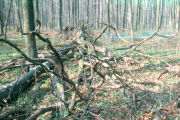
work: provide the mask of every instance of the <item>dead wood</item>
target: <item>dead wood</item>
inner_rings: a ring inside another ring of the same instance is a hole
[[[81,117],[74,115],[72,116],[76,119],[82,119],[86,114],[90,114],[97,119],[102,119],[100,116],[100,109],[97,113],[94,109],[90,109],[90,104],[94,99],[89,97],[92,96],[94,89],[103,88],[116,89],[120,89],[123,95],[125,94],[129,96],[128,100],[132,102],[133,101],[132,109],[129,113],[133,110],[138,110],[138,105],[136,105],[137,98],[136,94],[139,89],[145,93],[149,90],[143,90],[139,88],[134,86],[130,81],[127,85],[128,78],[124,78],[122,73],[116,70],[119,66],[123,67],[122,64],[126,63],[130,63],[130,65],[141,65],[141,62],[128,56],[132,51],[136,51],[136,48],[141,44],[156,35],[156,31],[149,37],[141,41],[126,48],[120,48],[112,50],[111,51],[106,48],[95,45],[96,42],[109,27],[115,31],[124,42],[128,42],[121,37],[116,29],[111,26],[106,24],[106,27],[98,37],[92,42],[92,38],[84,32],[83,28],[79,27],[76,32],[75,40],[70,43],[62,48],[59,52],[52,46],[48,38],[43,38],[37,31],[28,33],[23,33],[23,35],[35,34],[37,37],[47,44],[49,48],[53,51],[52,55],[47,58],[30,59],[15,45],[9,42],[5,42],[4,40],[0,39],[0,41],[10,44],[13,47],[26,59],[24,60],[30,61],[34,64],[38,65],[26,74],[15,81],[4,87],[0,88],[0,94],[3,96],[0,98],[0,102],[3,103],[7,101],[11,101],[16,98],[17,98],[19,94],[25,90],[35,82],[35,79],[39,77],[42,73],[47,72],[51,79],[51,83],[53,88],[53,95],[56,96],[60,103],[60,105],[56,106],[52,106],[45,108],[41,108],[32,115],[27,120],[37,119],[40,115],[52,110],[52,114],[45,119],[53,119],[53,115],[62,110],[67,110],[69,115],[74,113],[74,109],[81,111]],[[72,49],[73,58],[73,62],[79,61],[79,67],[78,74],[76,79],[75,77],[70,79],[64,68],[64,60],[70,60],[66,56],[62,56],[66,54]],[[155,80],[148,80],[144,81],[132,80],[138,83],[145,84],[155,84],[159,85],[164,88],[167,88],[166,84],[158,79],[163,75],[168,72],[172,72],[179,73],[180,70],[174,69],[170,65],[169,69],[168,67],[161,73],[157,76]],[[129,52],[120,56],[112,54],[112,51],[121,50],[125,49],[131,49]],[[40,88],[41,83],[40,82],[31,98],[33,103]],[[75,106],[77,102],[81,102],[85,104],[85,109],[83,110],[76,107]],[[98,56],[97,52],[104,53],[104,56]],[[110,86],[103,86],[105,80]],[[152,99],[157,102],[156,97],[155,99],[152,95]],[[98,75],[101,79],[96,80]],[[91,93],[90,88],[94,88]],[[72,91],[70,96],[68,91]],[[13,64],[8,66],[9,69]],[[132,75],[134,80],[135,76],[136,75]],[[39,61],[47,61],[43,63]],[[96,85],[92,85],[93,82]],[[77,56],[80,55],[79,59]],[[146,55],[150,58],[151,56]],[[87,99],[89,101],[87,104]],[[153,93],[152,91],[149,92]]]
[[[41,74],[45,72],[45,70],[43,66],[37,66],[33,68],[33,69],[23,76],[20,77],[19,80],[17,80],[13,82],[6,86],[1,87],[0,90],[1,97],[0,98],[0,103],[4,101],[5,99],[5,101],[9,101],[9,102],[17,98],[20,93],[25,90],[34,82],[35,78],[36,76],[36,78],[40,76]],[[68,45],[64,46],[62,51],[58,52],[58,54],[63,55],[67,54],[71,48],[69,48],[71,46],[76,42],[73,42]],[[54,69],[54,68],[53,64],[49,62],[44,62],[46,63],[43,63],[46,67],[50,69]],[[26,56],[25,54],[21,52],[19,48],[16,49],[24,56]],[[6,98],[8,97],[10,91],[12,91],[10,95],[10,98]],[[2,39],[0,39],[0,41],[5,41]],[[14,46],[11,42],[10,44],[13,46]],[[65,48],[69,47],[68,48],[70,49],[65,49]],[[5,42],[7,42],[6,40]],[[11,90],[12,89],[14,90]]]
[[[35,90],[34,90],[32,95],[31,98],[31,102],[34,103],[36,99],[37,94],[38,95],[40,88],[41,84],[42,86],[42,81],[40,81],[37,86]]]
[[[33,120],[37,119],[40,115],[45,113],[49,111],[57,110],[61,108],[60,106],[52,106],[45,108],[41,108],[35,113],[33,115],[26,119],[24,120]]]
[[[146,84],[155,84],[161,86],[161,87],[166,89],[167,88],[166,84],[162,81],[158,80],[150,80],[138,81],[136,80],[137,83]]]
[[[16,114],[21,114],[27,111],[27,110],[19,108],[20,109],[16,109],[8,110],[7,112],[0,114],[0,118],[1,120],[6,119],[7,119],[8,116]]]

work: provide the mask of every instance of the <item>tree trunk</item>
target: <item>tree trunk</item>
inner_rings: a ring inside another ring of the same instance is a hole
[[[119,2],[118,1],[120,0],[116,0],[116,28],[118,28],[118,16],[119,12],[118,14],[118,8]]]
[[[180,29],[180,0],[178,3],[177,14],[176,27],[176,33],[179,33]]]
[[[16,80],[13,82],[12,82],[8,85],[0,88],[0,96],[1,94],[0,101],[0,106],[2,106],[4,99],[7,100],[8,103],[13,101],[10,100],[14,100],[25,90],[35,81],[35,78],[38,78],[41,74],[45,72],[45,69],[41,66],[37,66],[24,75],[17,80]],[[64,55],[67,54],[72,47],[73,46],[74,46],[73,42],[68,45],[64,46],[62,49],[62,51],[58,52],[60,55]],[[49,62],[44,62],[46,63],[42,63],[51,70],[55,69],[54,68],[53,64]],[[25,1],[31,2],[33,0],[22,0]],[[30,7],[31,9],[34,7]],[[55,61],[56,63],[58,62],[56,61]]]
[[[62,0],[59,0],[59,29],[61,33],[62,30]]]
[[[68,17],[69,25],[70,27],[71,24],[71,9],[70,5],[71,1],[69,0],[68,1],[68,15],[69,19]]]
[[[3,5],[3,0],[0,0],[0,8],[1,6],[0,11],[0,35],[4,35],[3,26],[3,13],[2,9],[4,4]]]
[[[110,11],[109,8],[110,10],[109,5],[109,0],[106,0],[106,22],[109,26],[110,24]],[[110,32],[110,29],[108,27],[108,32]]]
[[[132,6],[132,0],[130,0],[130,19],[131,31],[132,41],[134,45],[135,43],[133,30],[133,21],[132,17],[133,19]]]
[[[54,27],[54,7],[53,0],[51,0],[51,26],[50,24],[51,31]]]
[[[74,23],[75,27],[77,24],[77,7],[76,3],[77,5],[77,0],[73,0],[74,2],[73,6],[74,4],[74,15],[73,13],[74,17]]]
[[[124,5],[124,9],[123,22],[123,30],[124,32],[126,21],[126,4],[127,0],[125,0]]]
[[[160,24],[160,28],[162,28],[162,25],[164,13],[164,0],[161,0],[161,9],[162,13],[161,14]]]
[[[33,31],[35,30],[34,17],[33,2],[33,0],[23,0],[23,8],[24,24],[24,32],[26,33],[30,33],[28,32]],[[27,56],[33,59],[33,58],[37,58],[37,51],[35,37],[34,35],[26,35],[25,38],[26,50]]]
[[[6,21],[5,28],[5,38],[6,40],[7,27],[9,19],[9,18],[10,13],[11,9],[12,4],[11,6],[12,1],[13,0],[11,0],[9,4],[8,12]]]
[[[89,0],[86,0],[86,21],[88,25],[89,23]]]
[[[160,17],[159,19],[160,15],[160,6],[161,0],[158,0],[157,3],[157,11],[156,24],[156,28],[159,28],[160,26]]]
[[[36,0],[36,19],[39,20],[39,4],[38,0]]]
[[[103,21],[103,2],[101,0],[100,3],[101,1],[100,6],[100,21],[102,24]],[[100,25],[100,29],[102,29],[102,25],[101,23]]]
[[[22,24],[20,15],[20,11],[19,7],[20,5],[20,1],[18,0],[16,0],[16,6],[17,10],[16,8],[17,14],[17,18],[18,24],[17,22],[19,30],[21,33],[22,35]]]
[[[44,14],[43,10],[44,6],[43,2],[45,1],[41,1],[41,29],[44,25],[43,14]]]
[[[136,32],[138,29],[138,25],[139,21],[138,23],[139,17],[139,0],[136,0],[136,5],[137,3],[136,8],[136,13],[135,26]]]
[[[169,13],[169,27],[171,31],[172,29],[172,0],[170,0]]]

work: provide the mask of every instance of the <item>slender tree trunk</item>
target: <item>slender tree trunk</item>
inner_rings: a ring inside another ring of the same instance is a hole
[[[89,23],[89,0],[86,0],[86,21],[88,25]]]
[[[130,0],[130,21],[131,27],[131,31],[132,41],[134,45],[135,43],[133,30],[133,21],[132,17],[133,19],[132,6],[132,0]]]
[[[109,26],[110,24],[110,13],[109,0],[106,0],[106,22]],[[110,29],[108,27],[108,32],[110,32]]]
[[[81,1],[77,0],[77,23],[79,23],[80,17],[79,8],[79,6],[80,8],[79,3]]]
[[[22,24],[20,14],[20,9],[19,8],[21,0],[20,2],[20,0],[16,0],[16,6],[17,10],[16,8],[17,14],[17,18],[18,24],[17,22],[19,30],[21,33],[22,35]]]
[[[118,22],[119,20],[118,16],[119,12],[118,14],[118,8],[119,2],[118,1],[120,0],[116,0],[116,28],[118,28]]]
[[[33,31],[35,30],[34,17],[33,2],[33,0],[22,0],[23,2],[23,9],[24,25],[24,32],[26,33],[30,33],[28,32]],[[33,58],[31,59],[37,58],[37,50],[36,46],[35,35],[31,34],[33,35],[27,35],[25,36],[26,52],[28,57]],[[31,67],[33,67],[32,65]]]
[[[103,22],[103,4],[102,6],[103,2],[101,0],[100,3],[101,1],[100,6],[100,22],[102,23]],[[100,23],[100,29],[102,29],[102,24],[101,25]]]
[[[45,22],[46,28],[47,31],[48,21],[48,17],[45,17],[46,23]],[[45,7],[48,7],[48,2],[49,1],[45,0]],[[48,15],[48,10],[46,8],[45,11],[46,15]]]
[[[141,27],[141,7],[142,1],[140,0],[138,0],[139,4],[138,2],[139,6],[138,4],[139,8],[138,12],[140,12],[138,14],[138,19],[139,17],[138,22],[139,30]]]
[[[164,13],[164,0],[161,0],[161,12],[162,10],[161,15],[160,24],[160,28],[162,28],[162,25]]]
[[[7,27],[9,19],[10,12],[11,10],[11,5],[12,7],[11,3],[12,5],[12,0],[11,0],[9,4],[8,12],[6,21],[5,28],[5,38],[6,40]],[[9,25],[9,27],[10,27],[10,26]]]
[[[100,0],[98,0],[98,10],[97,21],[100,22]],[[97,24],[97,28],[99,31],[100,27],[100,24],[98,22]]]
[[[50,24],[51,28],[50,26],[51,30],[54,28],[54,7],[53,0],[51,0],[51,26]]]
[[[71,12],[72,18],[71,19],[73,27],[74,26],[74,22],[75,24],[74,19],[75,19],[74,16],[74,0],[72,0],[72,8]]]
[[[126,4],[127,0],[125,0],[124,5],[124,9],[123,22],[123,32],[125,28],[126,18]]]
[[[156,23],[156,27],[159,28],[160,26],[160,6],[161,0],[157,0],[157,12]]]
[[[43,10],[44,4],[43,5],[43,0],[41,2],[41,27],[45,26],[44,25],[43,14],[44,14]]]
[[[0,11],[0,35],[4,35],[3,26],[3,10],[2,12],[3,4],[3,0],[0,0],[0,8],[1,6]]]
[[[180,1],[178,1],[178,5],[176,6],[178,6],[177,10],[177,14],[176,27],[176,32],[177,34],[180,30]]]
[[[15,25],[16,32],[17,32],[21,31],[19,29],[18,16],[18,12],[17,7],[18,9],[17,4],[17,2],[19,1],[15,0],[15,4],[14,8],[15,16],[14,14],[15,18],[15,22],[16,26]]]
[[[69,7],[68,11],[69,10],[68,15],[69,19],[68,17],[69,23],[69,27],[71,24],[71,4],[70,6],[71,1],[69,0],[68,1],[68,9]]]
[[[62,30],[62,0],[59,0],[59,27],[61,33]]]
[[[77,23],[77,0],[73,0],[74,2],[74,15],[73,13],[74,17],[74,24],[76,27]]]
[[[36,0],[36,19],[39,20],[39,2],[38,1],[40,0]]]
[[[170,0],[169,13],[169,27],[171,31],[172,29],[172,0]]]
[[[139,21],[138,23],[139,17],[139,0],[136,0],[136,5],[137,3],[136,8],[136,13],[135,26],[136,32],[138,29],[138,25]]]

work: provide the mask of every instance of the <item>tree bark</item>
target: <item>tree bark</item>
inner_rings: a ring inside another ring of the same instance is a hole
[[[172,0],[170,0],[170,1],[169,5],[170,3],[169,10],[169,27],[171,31],[172,29]]]
[[[3,13],[2,9],[4,4],[3,5],[3,0],[0,0],[0,8],[1,6],[0,11],[0,35],[4,35],[3,26]]]
[[[118,16],[119,12],[118,14],[118,8],[119,2],[118,1],[120,0],[116,0],[116,28],[118,28],[118,22],[119,18],[118,20]]]
[[[89,0],[86,0],[86,21],[88,25],[89,23]]]
[[[124,5],[124,9],[123,22],[123,32],[125,28],[126,19],[125,21],[126,17],[126,4],[127,0],[125,0]]]
[[[61,33],[62,30],[62,0],[59,0],[59,29]]]
[[[12,0],[11,0],[9,4],[8,12],[6,21],[5,28],[5,38],[6,40],[7,27],[9,19],[10,12],[11,10],[11,6]]]
[[[109,5],[109,0],[106,0],[106,22],[109,26],[110,24],[110,11],[109,8],[110,10]],[[110,29],[108,27],[108,32],[110,32]]]
[[[41,66],[36,66],[27,73],[8,85],[0,88],[0,96],[1,94],[0,101],[0,106],[2,106],[4,102],[3,103],[4,99],[8,101],[9,102],[10,102],[15,99],[18,98],[18,97],[20,94],[21,93],[29,87],[35,80],[35,78],[38,78],[41,74],[45,72],[45,69]],[[73,42],[68,45],[64,46],[62,49],[62,51],[58,52],[60,55],[64,55],[67,54],[72,47],[73,45],[74,47],[74,43]],[[55,69],[54,68],[53,64],[49,62],[44,62],[46,63],[42,63],[51,70]],[[54,61],[57,62],[57,61],[58,60]],[[10,96],[9,97],[9,98],[6,97]],[[30,0],[26,0],[28,1]]]
[[[157,30],[160,26],[160,6],[161,0],[158,0],[157,3],[157,11],[156,24]]]
[[[34,17],[33,2],[33,0],[23,0],[23,7],[24,23],[24,32],[26,33],[30,33],[28,32],[33,31],[35,30]],[[25,36],[26,52],[28,57],[33,58],[31,59],[36,58],[37,58],[37,50],[36,46],[35,35],[28,35],[26,36]]]
[[[180,0],[178,3],[177,14],[176,27],[176,32],[177,34],[180,30]]]
[[[51,0],[51,26],[50,24],[51,31],[54,27],[54,7],[53,0]]]

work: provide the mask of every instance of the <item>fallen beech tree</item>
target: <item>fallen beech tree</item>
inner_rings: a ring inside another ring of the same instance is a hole
[[[10,42],[1,38],[0,41],[8,44],[13,47],[23,56],[20,57],[38,66],[36,66],[24,75],[18,78],[14,81],[8,85],[4,86],[0,88],[0,102],[2,106],[11,102],[17,99],[19,95],[34,83],[36,78],[38,78],[41,74],[46,72],[51,80],[51,84],[53,91],[53,95],[57,98],[60,103],[56,106],[49,106],[40,108],[36,111],[34,110],[28,117],[24,116],[27,120],[37,119],[40,115],[50,111],[52,111],[51,115],[47,116],[47,119],[52,118],[59,111],[65,114],[66,112],[69,116],[72,115],[76,119],[82,119],[87,113],[98,119],[102,118],[99,111],[95,112],[94,108],[90,109],[90,105],[91,103],[98,93],[94,92],[97,89],[105,88],[108,89],[120,89],[123,96],[128,96],[128,100],[133,102],[133,110],[137,110],[136,102],[141,100],[142,96],[138,96],[138,92],[143,90],[139,87],[134,86],[127,80],[132,81],[128,78],[123,78],[124,70],[126,65],[137,65],[141,67],[146,66],[140,61],[128,56],[133,52],[143,43],[153,37],[157,35],[157,31],[147,38],[126,48],[120,48],[114,49],[110,51],[105,47],[97,46],[96,43],[97,41],[107,29],[109,27],[117,33],[116,29],[109,25],[105,24],[107,26],[98,37],[94,39],[88,35],[86,29],[82,27],[74,28],[74,39],[70,44],[63,46],[59,52],[52,46],[50,41],[46,38],[43,38],[39,33],[35,32],[27,33],[23,33],[23,35],[35,34],[39,39],[46,43],[52,51],[52,55],[48,57],[44,58],[32,59],[28,58],[17,46]],[[78,65],[78,71],[76,77],[70,79],[65,69],[65,61],[75,61]],[[165,88],[167,84],[158,80],[164,74],[171,71],[172,73],[173,71],[169,65],[169,69],[162,73],[158,75],[154,81],[131,80],[135,83],[146,84],[150,83],[150,84],[154,83],[161,86]],[[21,111],[27,112],[23,109],[15,109],[15,110],[5,112],[0,115],[0,118],[5,119],[14,114],[18,117]],[[34,103],[35,97],[38,93],[39,90],[42,83],[39,83],[37,87],[34,92],[34,95],[31,99],[33,100],[29,104]],[[130,50],[124,54],[120,55],[115,55],[111,52],[120,50]],[[14,66],[15,62],[13,62],[1,68],[2,71]],[[80,109],[75,107],[79,101],[84,104],[84,109]],[[71,49],[72,53],[72,59],[70,59],[65,56]],[[158,94],[155,92],[146,90],[142,92],[146,93],[149,92],[149,94]],[[131,76],[135,78],[131,71],[127,70]],[[157,100],[153,96],[149,95],[155,102]],[[74,110],[79,110],[78,115],[76,115]],[[23,68],[24,64],[21,64],[19,67]],[[146,99],[141,102],[148,102]],[[128,42],[127,41],[123,39],[124,42]],[[146,55],[147,58],[151,56]],[[121,39],[120,33],[118,34]],[[101,110],[101,108],[96,108]],[[160,59],[162,62],[165,62]]]

